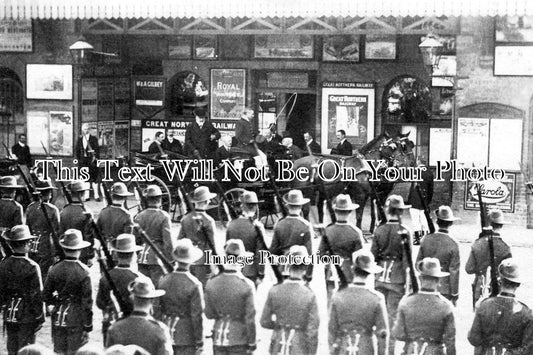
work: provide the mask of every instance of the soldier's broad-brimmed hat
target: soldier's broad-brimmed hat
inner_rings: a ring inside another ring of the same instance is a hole
[[[500,224],[509,224],[509,222],[505,221],[503,213],[500,209],[495,208],[490,210],[488,216],[489,220],[491,223]]]
[[[117,182],[113,184],[110,191],[112,195],[126,197],[134,195],[134,194],[128,191],[126,185],[122,182]]]
[[[71,192],[79,192],[86,191],[90,190],[90,186],[87,182],[81,181],[74,181],[70,183],[68,187]]]
[[[441,271],[441,265],[439,259],[427,257],[417,263],[416,266],[420,274],[424,276],[429,276],[439,278],[449,276],[449,273]]]
[[[258,204],[263,202],[265,201],[260,200],[259,201],[256,193],[252,191],[246,191],[242,194],[241,198],[241,202],[244,204]]]
[[[246,257],[251,256],[254,254],[253,253],[246,251],[244,245],[243,241],[239,239],[231,239],[226,242],[226,243],[224,247],[224,251],[226,255],[241,256]]]
[[[411,205],[408,205],[404,204],[404,201],[402,196],[398,195],[391,195],[387,198],[386,203],[386,208],[406,209],[412,208],[411,207]]]
[[[52,190],[56,190],[57,188],[53,185],[51,180],[38,180],[36,181],[35,182],[35,190],[40,191]]]
[[[522,279],[520,275],[518,266],[516,262],[515,262],[513,258],[507,258],[502,261],[498,267],[498,271],[501,278],[517,283],[522,283]]]
[[[156,185],[149,185],[144,191],[144,196],[147,197],[158,197],[163,195],[162,191],[160,187]]]
[[[289,255],[291,255],[305,257],[309,255],[306,247],[302,245],[294,245],[289,248]]]
[[[443,205],[444,206],[440,206],[436,211],[435,209],[435,214],[437,218],[444,221],[449,221],[451,222],[456,221],[461,219],[459,218],[454,216],[452,210],[449,206]]]
[[[108,355],[150,355],[150,353],[143,348],[137,345],[132,344],[126,345],[118,344],[116,344],[112,346],[108,348],[107,347],[105,354]]]
[[[198,186],[193,192],[191,199],[192,202],[201,202],[208,201],[216,197],[217,195],[216,193],[212,193],[207,186]]]
[[[341,194],[336,197],[336,198],[333,205],[333,209],[336,210],[345,211],[349,211],[357,209],[360,205],[352,203],[350,196],[345,194]]]
[[[173,252],[173,256],[176,261],[184,263],[191,264],[200,259],[203,255],[203,251],[195,246],[193,244],[191,240],[187,238],[177,240],[176,247]]]
[[[131,234],[127,233],[123,233],[118,236],[113,242],[113,246],[110,248],[114,251],[124,253],[128,253],[140,251],[144,247],[136,245],[135,240],[135,236]]]
[[[64,234],[62,238],[59,242],[60,246],[64,249],[71,250],[76,250],[83,249],[92,245],[88,241],[84,241],[81,231],[74,229],[68,229]]]
[[[352,257],[354,265],[354,269],[358,269],[366,272],[370,274],[375,274],[380,273],[384,270],[382,267],[376,264],[374,256],[370,251],[364,250],[361,249],[353,253]]]
[[[166,293],[164,290],[155,289],[154,285],[150,278],[143,276],[138,277],[128,285],[128,291],[135,297],[148,299],[160,297]]]
[[[37,238],[37,236],[31,235],[29,228],[27,225],[19,225],[12,227],[10,233],[6,233],[4,238],[8,240],[8,241],[12,241],[15,242],[28,240],[32,239]]]
[[[24,187],[22,185],[18,185],[17,182],[16,178],[13,176],[2,176],[4,177],[0,177],[0,189],[15,189]]]
[[[283,200],[286,204],[290,205],[301,206],[306,204],[310,202],[310,198],[304,198],[301,190],[290,190],[288,193],[283,196]]]

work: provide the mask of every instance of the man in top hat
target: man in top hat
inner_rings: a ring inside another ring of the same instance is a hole
[[[39,264],[43,278],[45,279],[49,268],[53,265],[55,257],[62,257],[62,250],[58,243],[59,241],[58,235],[60,218],[59,210],[54,204],[50,203],[53,191],[56,189],[52,184],[50,180],[39,180],[35,182],[35,190],[40,193],[40,201],[31,202],[26,211],[26,223],[30,229],[37,237],[33,241],[30,251],[30,257]],[[46,216],[43,210],[46,210]]]
[[[190,199],[194,204],[194,211],[191,211],[184,216],[181,222],[181,229],[178,236],[178,240],[186,238],[191,240],[194,246],[196,246],[204,252],[204,256],[197,261],[194,265],[191,265],[191,273],[198,278],[204,287],[209,277],[214,270],[207,262],[205,252],[210,251],[215,255],[216,251],[212,249],[216,246],[215,239],[215,232],[216,228],[214,219],[205,212],[208,207],[210,202],[217,194],[211,193],[208,187],[204,186],[199,186],[194,190]]]
[[[36,333],[44,322],[44,318],[42,294],[43,287],[40,269],[37,263],[28,258],[31,242],[36,236],[31,235],[29,229],[26,225],[18,225],[13,227],[7,239],[14,254],[0,261],[0,309],[4,308],[4,326],[7,331],[7,350],[9,355],[17,354],[19,349],[35,342]]]
[[[81,134],[76,144],[75,151],[75,155],[80,167],[88,167],[90,178],[89,182],[92,186],[95,200],[101,201],[99,186],[100,181],[99,174],[99,169],[96,164],[96,160],[100,158],[100,149],[97,137],[90,134],[90,128],[88,123],[84,123],[81,128]]]
[[[304,276],[307,271],[307,266],[302,263],[289,265],[289,271],[290,277],[281,284],[273,286],[268,295],[260,321],[262,327],[273,330],[270,350],[270,354],[284,354],[288,355],[303,354],[309,355],[317,353],[319,319],[317,301],[315,294],[305,283]],[[305,258],[309,255],[306,248],[300,245],[295,245],[290,248],[289,254],[295,257]]]
[[[336,136],[339,141],[338,145],[336,146],[337,147],[332,149],[331,154],[334,154],[347,156],[351,156],[353,151],[353,147],[351,143],[346,139],[346,134],[345,130],[340,129],[342,130],[338,130]]]
[[[252,126],[251,120],[254,116],[254,111],[246,106],[241,115],[241,119],[237,121],[235,125],[235,138],[236,142],[235,147],[243,147],[248,145],[253,142],[255,135],[254,130]]]
[[[9,246],[2,236],[8,237],[9,231],[16,225],[23,224],[24,220],[23,215],[23,207],[19,203],[15,201],[16,189],[24,187],[22,185],[18,185],[15,176],[5,176],[0,178],[0,192],[1,196],[0,201],[0,240],[3,256],[8,256],[12,254]]]
[[[98,216],[97,225],[103,237],[109,245],[110,248],[113,240],[123,233],[131,234],[133,230],[133,220],[131,216],[124,207],[124,203],[128,197],[134,195],[128,191],[126,185],[122,182],[117,182],[112,185],[110,193],[111,193],[112,204],[109,205],[102,209]]]
[[[106,339],[106,333],[110,325],[118,315],[115,311],[112,298],[114,296],[121,307],[120,311],[123,317],[129,316],[133,310],[133,306],[132,301],[129,295],[128,285],[138,277],[143,276],[137,269],[137,252],[144,248],[135,244],[135,237],[131,234],[124,233],[117,236],[111,249],[115,254],[118,260],[117,264],[113,269],[109,270],[109,274],[118,292],[118,296],[114,294],[107,277],[103,275],[100,280],[96,301],[96,306],[103,311],[102,332],[104,336],[104,344]]]
[[[376,290],[382,293],[385,297],[389,319],[389,324],[394,324],[398,304],[405,292],[407,278],[409,265],[402,243],[402,238],[398,232],[405,229],[400,223],[401,215],[411,207],[405,204],[402,197],[398,195],[390,195],[386,201],[385,208],[388,215],[388,222],[377,227],[374,232],[374,236],[371,249],[376,261],[384,270],[376,279]],[[389,352],[392,353],[394,348],[394,341],[391,339],[389,343]],[[408,232],[410,240],[410,233]]]
[[[147,208],[135,216],[134,221],[146,234],[163,254],[168,261],[172,260],[172,253],[175,247],[176,242],[175,237],[171,232],[171,219],[169,214],[161,209],[162,197],[162,192],[159,186],[155,185],[149,185],[144,192]],[[139,255],[138,264],[139,262],[139,271],[150,278],[155,285],[164,273],[160,263],[158,261],[158,256],[147,243],[145,243],[136,230],[137,244],[143,244],[143,249]]]
[[[92,329],[92,321],[93,315],[92,308],[93,304],[91,280],[88,267],[83,263],[79,259],[83,249],[92,246],[89,242],[84,240],[81,231],[74,229],[67,229],[59,243],[63,249],[65,258],[51,267],[44,285],[43,298],[48,306],[54,306],[51,313],[52,327],[52,335],[54,346],[54,352],[62,354],[73,354],[88,341],[88,334]]]
[[[86,248],[82,250],[79,260],[90,267],[92,265],[95,254],[92,247],[94,243],[94,237],[91,222],[92,214],[84,207],[83,200],[86,193],[90,188],[88,183],[81,181],[74,181],[68,185],[70,191],[72,202],[66,205],[60,213],[60,223],[59,227],[60,235],[71,229],[75,229],[81,232],[84,240],[90,243],[91,248]]]
[[[185,149],[188,156],[198,157],[198,154],[201,158],[208,159],[213,158],[218,145],[218,140],[221,136],[219,131],[213,126],[211,122],[207,121],[207,113],[206,108],[198,107],[194,109],[195,121],[190,124],[186,129],[185,138]]]
[[[467,273],[475,275],[472,287],[473,291],[473,304],[475,305],[483,294],[490,294],[490,274],[488,270],[491,264],[488,235],[483,233],[479,237],[472,245],[468,260],[467,261],[465,267]],[[503,225],[507,224],[502,211],[498,209],[493,209],[488,213],[488,218],[491,224],[492,230],[492,238],[494,250],[494,255],[495,259],[494,264],[499,265],[505,259],[512,257],[510,246],[502,239],[501,232]]]
[[[173,342],[174,354],[185,355],[192,355],[202,352],[203,342],[203,315],[204,307],[203,290],[201,282],[189,272],[191,265],[203,256],[202,250],[194,246],[190,239],[182,239],[177,242],[173,255],[174,259],[178,264],[175,271],[162,277],[159,283],[158,288],[166,292],[159,300],[159,304],[156,308],[157,318],[164,322],[169,328]]]
[[[165,291],[156,289],[149,278],[142,276],[132,281],[128,288],[132,296],[134,309],[132,313],[127,317],[119,320],[110,327],[107,334],[107,339],[105,344],[106,348],[110,347],[116,344],[129,345],[133,344],[139,346],[144,349],[150,354],[169,355],[173,354],[171,337],[168,327],[163,323],[156,320],[150,315],[152,311],[152,306],[155,299],[165,294]]]
[[[435,212],[437,219],[438,232],[426,235],[422,240],[417,258],[417,262],[427,257],[438,258],[443,271],[449,273],[449,276],[441,278],[438,289],[441,294],[455,305],[459,296],[459,284],[460,262],[459,243],[449,233],[449,229],[453,224],[453,222],[460,219],[454,216],[450,206],[440,206]]]
[[[249,191],[245,191],[241,198],[242,205],[241,206],[242,212],[239,218],[233,220],[228,223],[226,234],[226,240],[234,239],[238,239],[242,240],[245,247],[245,250],[254,254],[254,262],[251,264],[246,264],[242,271],[245,276],[257,284],[264,278],[264,264],[259,263],[261,250],[265,250],[266,246],[263,241],[259,233],[261,233],[264,239],[265,233],[263,224],[257,218],[259,215],[258,205],[259,201],[255,192]]]
[[[208,319],[215,319],[213,334],[214,355],[244,355],[252,352],[256,349],[255,300],[255,287],[252,281],[242,275],[240,264],[224,263],[224,271],[216,276],[208,280],[205,289],[205,314]],[[224,250],[225,256],[240,257],[250,257],[252,253],[246,252],[242,240],[227,240]]]
[[[497,297],[491,297],[481,301],[476,310],[473,323],[468,335],[468,340],[475,348],[475,355],[481,355],[489,354],[504,355],[533,354],[533,318],[531,310],[526,305],[515,298],[516,291],[523,281],[516,261],[512,257],[504,260],[499,264],[498,271],[501,279],[500,292]]]
[[[381,273],[383,269],[376,264],[372,253],[365,250],[360,250],[354,253],[353,278],[353,283],[346,288],[340,290],[332,297],[330,309],[329,324],[329,346],[332,354],[344,354],[349,353],[386,355],[387,351],[389,335],[389,327],[387,311],[384,296],[373,289],[373,275]],[[377,348],[374,343],[374,336],[378,339]]]
[[[441,278],[449,276],[449,273],[441,271],[440,263],[437,258],[425,258],[417,263],[417,267],[420,274],[421,289],[418,293],[409,295],[403,298],[399,305],[396,320],[393,329],[393,335],[396,340],[405,342],[403,354],[412,354],[456,355],[455,339],[456,331],[455,325],[454,310],[453,304],[438,292],[438,285]]]
[[[348,218],[353,211],[358,208],[357,204],[352,203],[350,196],[345,194],[339,194],[333,203],[333,207],[336,218],[336,222],[327,226],[319,246],[320,255],[338,255],[343,258],[342,270],[347,282],[352,282],[353,277],[352,268],[352,257],[353,253],[363,248],[363,239],[361,230],[355,226],[348,222]],[[328,290],[333,290],[333,284],[328,279]],[[331,264],[328,269],[331,269]]]
[[[176,153],[180,155],[183,155],[183,149],[182,145],[180,141],[174,137],[176,131],[172,130],[168,130],[166,137],[161,144],[162,149],[166,151],[168,151]]]

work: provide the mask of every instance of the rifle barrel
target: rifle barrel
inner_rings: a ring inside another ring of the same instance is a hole
[[[144,241],[152,248],[156,255],[162,263],[167,272],[171,272],[174,271],[174,267],[170,261],[168,261],[162,252],[155,244],[146,233],[142,227],[137,223],[134,226],[139,232]]]

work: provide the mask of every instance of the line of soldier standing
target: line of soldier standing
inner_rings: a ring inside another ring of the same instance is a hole
[[[215,354],[251,354],[256,348],[255,291],[264,276],[264,266],[257,263],[259,251],[266,249],[263,225],[258,221],[260,202],[253,191],[242,195],[242,214],[227,225],[224,252],[226,256],[255,256],[254,263],[245,266],[229,263],[217,267],[207,264],[205,251],[216,252],[215,222],[207,212],[210,200],[216,196],[205,186],[198,187],[190,196],[195,208],[183,217],[178,237],[172,234],[170,216],[161,209],[162,191],[153,184],[144,191],[146,206],[133,220],[123,206],[130,194],[123,183],[115,183],[111,189],[112,203],[101,211],[95,224],[83,203],[88,184],[76,181],[69,185],[72,201],[60,212],[50,202],[54,186],[48,181],[36,181],[35,186],[42,198],[29,206],[24,217],[22,207],[13,200],[15,189],[21,188],[13,177],[1,177],[0,223],[5,256],[0,265],[0,302],[3,307],[8,353],[15,354],[23,346],[33,343],[48,311],[51,315],[54,350],[62,354],[74,354],[87,340],[93,321],[93,299],[89,269],[100,244],[94,238],[95,227],[103,235],[105,244],[113,251],[116,266],[101,278],[95,303],[104,313],[105,345],[135,344],[151,354],[197,354],[203,351],[203,315],[214,320],[212,339]],[[419,292],[411,293],[410,264],[401,238],[411,234],[401,223],[401,215],[409,208],[400,196],[391,195],[385,204],[388,222],[375,229],[370,252],[363,250],[362,232],[349,221],[349,216],[358,206],[346,195],[338,195],[333,204],[336,221],[321,230],[320,254],[340,255],[344,261],[336,273],[349,281],[331,296],[328,326],[330,351],[334,354],[392,354],[395,341],[404,342],[403,354],[456,354],[454,305],[459,297],[458,281],[460,264],[458,245],[449,232],[456,218],[449,207],[441,206],[435,213],[439,231],[423,237],[416,265],[421,286]],[[533,323],[530,309],[513,297],[522,280],[509,248],[499,235],[505,221],[501,212],[495,210],[489,214],[493,229],[494,252],[500,276],[501,291],[498,296],[479,301],[468,339],[476,348],[476,354],[532,354]],[[260,318],[261,327],[273,330],[270,354],[317,354],[319,318],[317,297],[307,283],[312,273],[307,265],[290,265],[269,293]],[[313,226],[301,216],[302,207],[309,202],[299,190],[291,190],[282,198],[288,215],[277,222],[269,250],[272,254],[304,257],[312,253]],[[466,267],[467,272],[475,275],[475,291],[486,283],[486,269],[490,265],[487,236],[482,236],[474,242]],[[170,271],[161,265],[162,258],[174,263]],[[140,238],[143,232],[151,239],[153,247]]]

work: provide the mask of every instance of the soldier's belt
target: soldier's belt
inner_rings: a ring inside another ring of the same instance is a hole
[[[275,327],[275,329],[281,329],[292,330],[290,329],[298,330],[303,329],[303,327],[299,325],[287,324],[276,324]]]
[[[440,340],[429,337],[430,338],[424,337],[421,337],[417,338],[408,340],[408,343],[421,343],[419,344],[427,343],[428,345],[435,346],[444,346],[444,343]]]
[[[245,319],[244,316],[238,316],[226,314],[221,314],[223,315],[218,315],[216,319],[222,321],[226,321],[231,320],[233,321],[244,322]]]
[[[382,259],[380,260],[388,261],[392,260],[393,261],[400,260],[402,259],[398,256],[384,256],[380,258]]]
[[[344,326],[346,327],[341,327],[341,336],[352,335],[356,335],[356,334],[368,336],[371,336],[373,333],[371,329],[368,329],[361,326],[349,327],[351,326]]]

